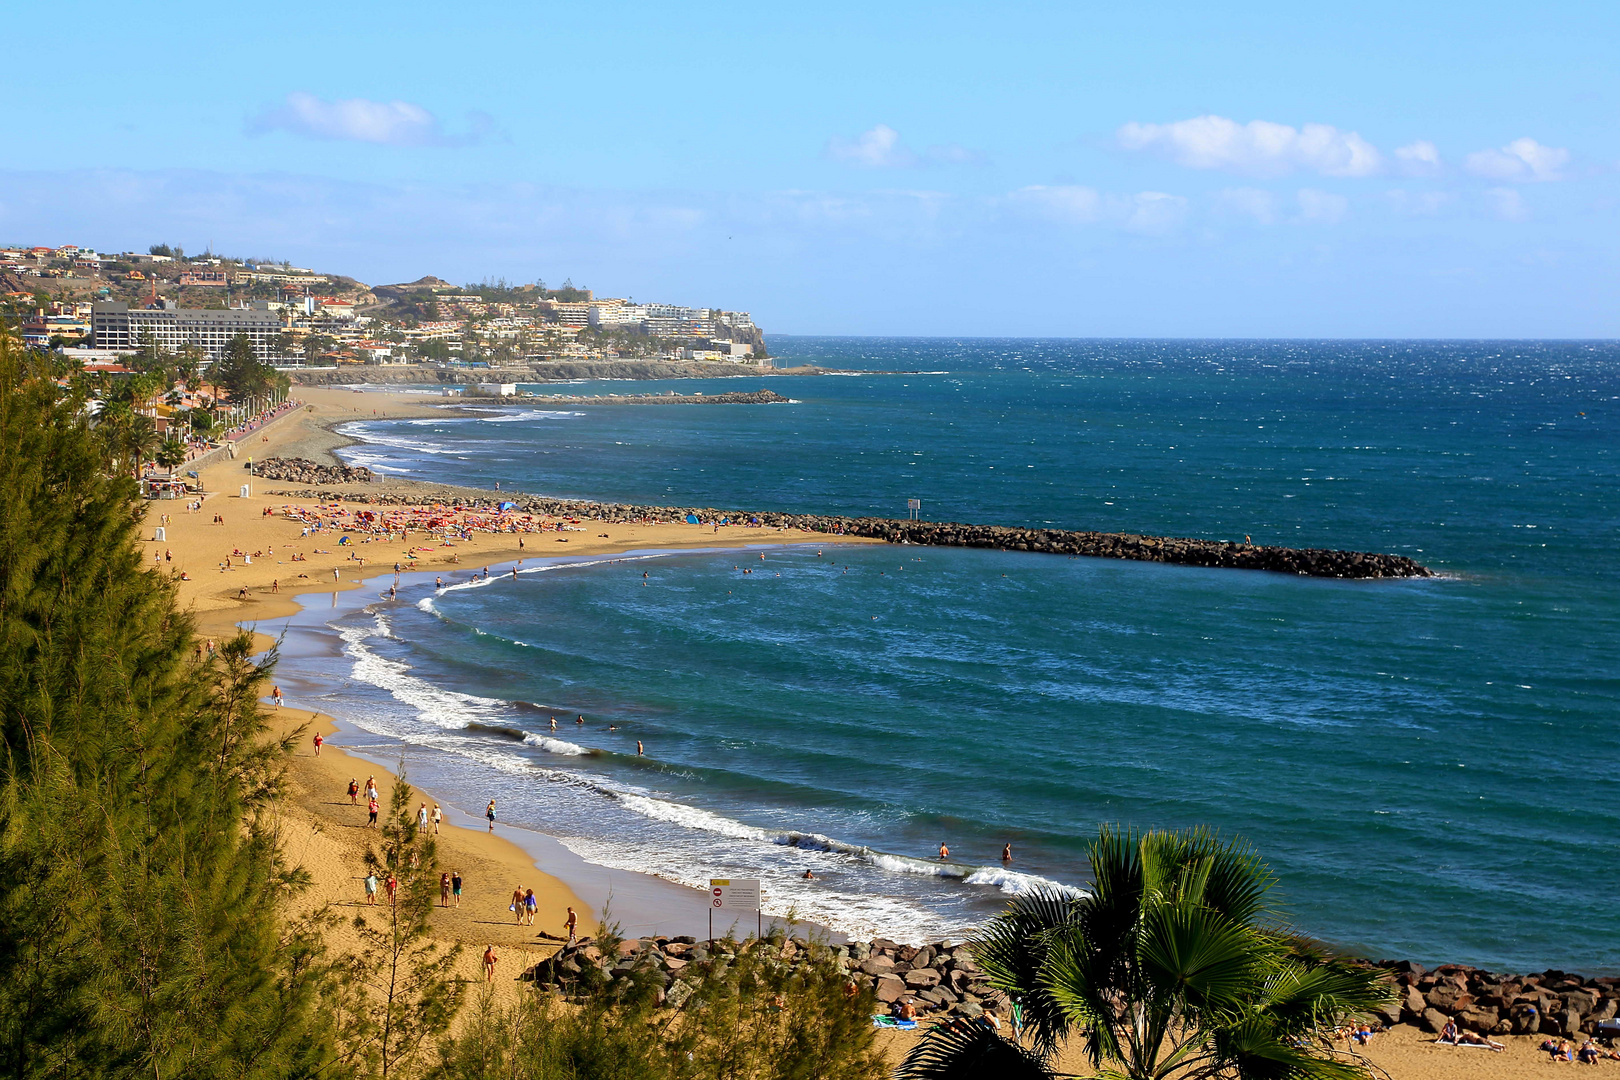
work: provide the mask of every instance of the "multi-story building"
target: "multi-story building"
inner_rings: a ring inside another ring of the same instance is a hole
[[[246,335],[260,360],[270,360],[273,355],[272,340],[284,329],[280,317],[261,301],[247,308],[215,309],[180,309],[171,301],[162,301],[161,306],[132,309],[126,302],[108,302],[94,303],[91,316],[96,348],[105,349],[134,349],[150,343],[173,351],[190,344],[200,347],[210,359],[220,359],[232,337]]]

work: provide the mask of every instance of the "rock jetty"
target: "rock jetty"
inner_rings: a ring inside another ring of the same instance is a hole
[[[812,944],[803,940],[767,938],[764,943],[778,960],[791,965],[808,961],[815,949],[829,949],[838,964],[858,987],[872,990],[879,1002],[887,1005],[909,996],[920,1010],[972,1018],[988,1010],[1010,1016],[1010,1003],[989,985],[964,944],[945,942],[919,946],[904,945],[884,939],[833,946]],[[758,940],[709,942],[685,936],[623,940],[614,955],[607,955],[588,940],[566,947],[522,973],[520,978],[544,988],[566,992],[594,967],[610,981],[640,974],[662,982],[661,1004],[679,1009],[696,989],[694,976],[736,959],[739,950],[760,947]]]
[[[717,394],[701,394],[681,395],[673,393],[656,394],[589,396],[539,395],[522,399],[522,404],[559,405],[622,405],[703,404],[767,404],[788,403],[791,399],[769,390],[749,392],[729,392]],[[468,397],[469,402],[478,401],[478,397]]]
[[[1154,562],[1178,565],[1269,571],[1306,576],[1347,579],[1432,578],[1433,572],[1406,556],[1327,549],[1304,549],[1200,539],[874,518],[730,511],[711,508],[653,506],[546,499],[514,494],[511,499],[527,513],[585,519],[605,523],[681,523],[695,517],[701,523],[795,529],[824,534],[864,537],[895,544],[965,547]],[[362,493],[343,495],[356,501],[398,505],[446,505],[470,509],[496,509],[501,499],[449,499],[427,495],[371,495]],[[282,497],[308,499],[336,497],[335,492],[285,490],[268,493]]]
[[[1468,966],[1444,964],[1430,971],[1413,961],[1386,961],[1378,965],[1392,972],[1399,994],[1396,1002],[1382,1016],[1388,1023],[1405,1022],[1437,1034],[1452,1020],[1461,1028],[1489,1035],[1555,1035],[1571,1038],[1596,1032],[1597,1025],[1620,1014],[1620,977],[1587,978],[1555,970],[1529,975],[1503,975]]]
[[[343,465],[323,465],[307,459],[271,457],[252,462],[251,467],[253,475],[261,478],[284,481],[321,484],[370,483],[375,479],[373,473],[368,468]],[[244,469],[250,467],[244,462]]]

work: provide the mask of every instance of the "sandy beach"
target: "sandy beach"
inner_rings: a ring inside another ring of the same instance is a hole
[[[735,529],[719,534],[705,525],[617,524],[564,533],[473,533],[444,547],[414,534],[407,543],[352,535],[359,542],[340,546],[335,533],[304,537],[304,525],[283,515],[287,506],[315,507],[267,493],[293,485],[247,477],[247,458],[298,457],[336,464],[329,451],[349,442],[331,428],[350,419],[433,415],[435,398],[300,387],[294,393],[306,406],[240,441],[236,460],[217,460],[199,471],[205,494],[198,511],[188,510],[189,499],[151,502],[142,540],[152,565],[180,576],[180,603],[194,612],[201,635],[218,641],[243,626],[253,630],[296,613],[300,593],[356,591],[371,577],[383,588],[396,562],[414,572],[461,571],[488,565],[498,573],[518,559],[557,555],[602,555],[638,549],[708,548],[762,544],[870,542],[788,530]],[[439,841],[442,863],[461,872],[466,884],[461,907],[435,911],[434,925],[445,942],[464,945],[460,968],[468,978],[477,978],[483,946],[493,943],[502,958],[497,984],[510,989],[509,978],[556,947],[541,935],[561,936],[568,906],[580,913],[581,930],[594,929],[598,912],[567,885],[538,868],[535,853],[508,839],[503,825],[491,836],[477,821],[458,826],[447,820]],[[329,904],[342,913],[364,903],[362,857],[370,839],[364,804],[352,806],[345,792],[349,779],[375,777],[385,805],[394,778],[389,771],[327,742],[317,757],[311,740],[317,731],[329,739],[339,732],[333,717],[287,707],[273,712],[279,731],[309,726],[291,763],[291,795],[281,810],[280,830],[288,853],[314,880],[293,914],[307,913]],[[392,478],[362,487],[369,494],[488,498],[496,493]],[[534,889],[540,912],[533,926],[519,926],[507,908],[514,888]],[[413,790],[413,804],[437,804],[433,793]],[[332,939],[336,948],[346,944],[341,925]],[[273,639],[258,632],[257,644],[268,649]],[[354,491],[362,485],[337,485],[333,491]],[[351,512],[364,504],[342,503]],[[245,482],[252,494],[237,494]]]

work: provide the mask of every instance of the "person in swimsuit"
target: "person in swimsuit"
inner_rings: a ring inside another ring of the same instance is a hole
[[[314,752],[316,756],[320,756],[322,746],[325,741],[321,733],[316,732],[313,738]]]
[[[509,910],[516,912],[516,920],[518,924],[522,925],[525,915],[525,901],[523,889],[519,888],[514,890]]]
[[[488,831],[492,833],[496,822],[497,817],[495,800],[492,799],[488,804],[485,815],[489,823],[488,827]]]
[[[347,793],[351,800],[351,805],[358,805],[359,784],[357,778],[351,778],[348,785]]]
[[[567,909],[567,916],[565,922],[565,928],[567,932],[568,945],[572,946],[576,943],[577,915],[570,905]]]
[[[1004,863],[1008,863],[1012,862],[1011,844],[1005,844],[1001,859]]]
[[[950,853],[947,845],[943,841],[939,846],[938,858],[941,861],[948,859]]]
[[[483,967],[485,974],[486,982],[492,983],[495,970],[498,959],[492,944],[488,944],[483,955]]]

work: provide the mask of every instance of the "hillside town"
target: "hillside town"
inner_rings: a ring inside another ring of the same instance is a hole
[[[144,252],[100,253],[90,247],[0,247],[0,303],[26,343],[90,362],[115,363],[144,349],[197,350],[204,365],[222,358],[227,343],[240,336],[250,341],[256,359],[279,369],[431,364],[438,367],[515,368],[564,361],[676,361],[757,365],[769,360],[763,335],[746,312],[595,296],[592,289],[500,280],[457,286],[431,275],[406,284],[369,286],[352,278],[264,260],[186,254],[182,248],[157,243]]]

